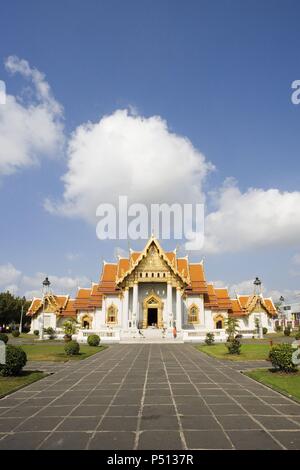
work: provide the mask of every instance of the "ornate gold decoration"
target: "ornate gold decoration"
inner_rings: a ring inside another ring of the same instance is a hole
[[[259,313],[261,312],[265,312],[269,313],[264,301],[260,295],[256,295],[254,294],[253,296],[249,297],[246,307],[246,310],[248,314],[252,313],[253,312]]]
[[[188,313],[188,323],[193,324],[199,323],[200,319],[199,318],[199,307],[194,302],[193,304],[189,306]]]
[[[162,300],[155,294],[153,290],[152,290],[150,294],[144,299],[143,304],[143,328],[147,328],[148,324],[148,308],[157,308],[157,320],[158,328],[162,328],[163,326],[163,308],[164,304]]]
[[[92,323],[93,319],[89,316],[91,315],[86,314],[82,317],[81,321],[81,325],[83,329],[84,327],[84,323],[87,322],[89,326],[88,325],[88,329],[91,329],[92,327]]]
[[[117,306],[113,303],[109,305],[106,311],[106,323],[110,324],[114,324],[118,323],[118,310]]]
[[[218,314],[213,317],[213,318],[215,325],[215,329],[219,328],[217,326],[218,322],[221,322],[221,329],[225,328],[224,327],[224,319],[223,315],[219,314]]]
[[[169,260],[164,251],[161,247],[157,239],[152,236],[135,262],[130,258],[131,260],[129,269],[116,280],[116,284],[121,287],[128,286],[132,287],[134,281],[143,282],[165,282],[172,279],[173,286],[177,286],[184,288],[190,284],[190,279],[184,276],[183,272],[179,272],[173,263]]]

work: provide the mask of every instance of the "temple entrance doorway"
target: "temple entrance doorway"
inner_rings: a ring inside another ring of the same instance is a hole
[[[148,322],[147,326],[153,326],[157,327],[158,319],[158,309],[156,308],[148,308],[148,313],[147,318],[148,316]]]
[[[152,289],[150,294],[144,299],[143,304],[143,319],[142,328],[146,328],[150,327],[154,325],[158,328],[163,328],[163,302],[159,296],[155,294]]]

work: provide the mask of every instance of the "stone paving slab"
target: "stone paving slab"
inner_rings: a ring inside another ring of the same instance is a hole
[[[239,369],[253,367],[253,363],[235,363],[216,360],[198,351],[192,345],[166,344],[122,344],[111,346],[107,349],[83,361],[64,364],[30,363],[29,368],[46,370],[53,374],[0,400],[0,450],[11,449],[110,449],[116,450],[159,449],[173,450],[196,449],[300,449],[300,405],[289,399],[241,374]]]

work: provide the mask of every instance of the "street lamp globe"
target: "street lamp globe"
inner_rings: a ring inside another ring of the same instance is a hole
[[[45,277],[45,278],[42,284],[44,289],[47,290],[48,290],[51,284],[48,277]]]
[[[43,340],[44,328],[44,320],[45,302],[45,295],[49,293],[49,289],[51,284],[48,277],[45,277],[44,281],[42,282],[43,290],[43,297],[42,302],[43,306],[42,313],[42,318],[40,330],[40,339]]]

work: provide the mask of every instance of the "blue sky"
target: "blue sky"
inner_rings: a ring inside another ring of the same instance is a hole
[[[89,121],[96,123],[118,110],[133,107],[140,117],[158,116],[167,122],[169,130],[188,139],[216,168],[201,182],[204,194],[219,190],[227,177],[235,177],[241,195],[251,188],[289,192],[296,201],[290,212],[300,219],[296,211],[300,179],[299,164],[299,141],[300,107],[291,103],[291,83],[300,77],[300,64],[297,53],[300,45],[299,15],[300,6],[298,1],[159,1],[83,0],[23,1],[2,1],[0,19],[0,78],[6,82],[7,93],[16,97],[31,85],[21,74],[10,74],[4,64],[7,57],[13,55],[25,60],[33,67],[44,73],[55,100],[63,106],[64,137],[67,143],[76,128]],[[68,157],[65,149],[61,149],[49,158],[41,158],[37,165],[24,165],[8,175],[0,175],[0,204],[1,216],[0,287],[14,286],[21,292],[38,291],[38,273],[46,273],[57,279],[57,289],[98,278],[102,258],[114,260],[114,246],[128,247],[126,243],[101,242],[96,238],[95,226],[80,216],[72,218],[50,213],[44,209],[45,198],[62,200],[64,189],[62,177],[67,171]],[[230,240],[231,249],[205,253],[207,278],[231,285],[243,283],[241,288],[257,275],[261,276],[268,291],[291,296],[299,290],[300,268],[297,241],[299,225],[285,221],[279,241],[268,243],[268,230],[263,243],[250,242],[236,252],[232,247],[235,241]],[[276,231],[276,211],[267,223]],[[235,227],[233,223],[231,236],[234,240]],[[191,255],[192,259],[200,258],[201,254]],[[133,248],[142,244],[130,242]]]

